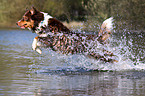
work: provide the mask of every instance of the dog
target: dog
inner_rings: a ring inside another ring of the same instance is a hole
[[[95,43],[99,42],[101,44],[105,44],[105,42],[110,36],[113,23],[113,17],[110,18],[104,21],[102,25],[98,34],[99,35],[86,34],[76,33],[71,31],[61,22],[55,18],[54,18],[46,13],[39,11],[36,8],[32,7],[31,8],[31,9],[26,11],[21,20],[20,20],[16,23],[19,27],[23,29],[27,28],[31,30],[37,34],[38,36],[34,38],[32,45],[32,49],[36,51],[41,54],[42,54],[42,52],[39,47],[41,46],[45,47],[50,48],[54,51],[56,51],[63,54],[82,54],[89,57],[101,60],[101,61],[110,62],[117,62],[117,60],[111,58],[115,55],[113,53],[106,50],[102,48],[101,51],[104,53],[102,54],[98,54],[100,53],[95,50],[97,48],[97,44]]]

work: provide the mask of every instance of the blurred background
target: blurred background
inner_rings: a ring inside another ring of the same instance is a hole
[[[86,31],[87,28],[89,31],[93,31],[94,25],[96,26],[98,24],[103,22],[103,20],[112,16],[114,17],[116,22],[114,23],[118,23],[115,25],[120,27],[126,27],[133,30],[144,30],[145,28],[145,1],[143,0],[0,0],[0,28],[16,28],[15,22],[17,22],[22,17],[25,12],[26,8],[30,9],[32,5],[38,9],[38,10],[49,13],[49,15],[50,15],[66,23],[66,24],[71,23],[74,25],[81,25],[81,27],[83,22],[83,27]],[[76,22],[74,23],[71,22]]]
[[[145,39],[145,0],[0,0],[0,96],[145,96]],[[53,51],[48,48],[40,48],[43,50],[41,55],[32,49],[31,43],[32,45],[33,39],[38,35],[26,30],[22,30],[16,26],[16,22],[21,19],[26,10],[31,8],[31,5],[35,7],[39,10],[45,12],[61,21],[73,30],[75,31],[87,33],[96,32],[99,27],[104,20],[110,17],[114,17],[114,26],[115,30],[113,31],[108,43],[104,45],[97,42],[98,45],[95,51],[99,54],[102,54],[102,48],[111,52],[114,54],[119,62],[115,63],[107,63],[101,62],[97,60],[91,59],[79,54],[71,55],[64,55]]]

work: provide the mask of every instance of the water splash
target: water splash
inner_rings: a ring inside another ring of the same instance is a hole
[[[49,49],[44,49],[45,52],[42,52],[46,54],[43,54],[41,59],[39,62],[39,68],[42,70],[38,70],[38,74],[40,72],[44,73],[53,70],[57,71],[61,70],[66,71],[88,71],[92,70],[105,71],[105,70],[110,71],[122,71],[127,70],[125,71],[132,70],[139,70],[137,71],[145,70],[145,58],[144,51],[145,53],[144,47],[145,49],[145,43],[144,45],[145,39],[143,38],[145,35],[145,33],[135,33],[131,31],[123,30],[119,30],[121,31],[116,31],[114,32],[112,37],[108,40],[109,42],[109,43],[105,45],[99,44],[98,45],[96,49],[100,55],[101,53],[100,49],[103,48],[109,51],[114,53],[116,55],[116,59],[119,61],[116,63],[105,63],[101,61],[88,58],[83,55],[75,54],[77,55],[70,55],[68,56],[59,54]]]
[[[118,57],[119,61],[118,63],[111,65],[113,66],[109,65],[108,64],[109,69],[111,66],[111,70],[115,70],[119,71],[126,70],[145,70],[145,61],[144,61],[145,59],[144,54],[145,50],[144,49],[145,45],[143,44],[145,40],[143,39],[144,33],[137,33],[125,30],[121,30],[123,31],[118,32],[120,31],[115,32],[115,33],[112,37],[111,39],[110,37],[110,46],[108,46],[108,49],[110,49],[110,51],[114,52]]]

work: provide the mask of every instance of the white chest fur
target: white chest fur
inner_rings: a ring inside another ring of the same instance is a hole
[[[41,30],[41,27],[46,27],[48,25],[48,21],[50,18],[54,18],[46,13],[42,12],[40,12],[44,14],[44,20],[39,23],[38,27],[37,27],[35,32],[36,32],[38,35]]]

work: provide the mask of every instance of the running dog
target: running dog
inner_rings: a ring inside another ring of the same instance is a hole
[[[36,51],[41,54],[42,52],[39,47],[42,46],[49,48],[48,47],[55,51],[57,51],[63,54],[82,54],[86,56],[91,57],[107,62],[117,62],[117,60],[111,58],[114,56],[113,53],[106,50],[102,48],[103,49],[99,50],[103,52],[103,54],[98,54],[101,53],[96,51],[97,45],[97,43],[104,44],[104,43],[109,37],[111,33],[112,25],[113,18],[112,17],[104,21],[102,25],[98,34],[99,35],[86,34],[76,33],[71,31],[58,20],[54,18],[46,13],[38,11],[36,8],[32,7],[31,9],[26,11],[21,20],[19,20],[16,24],[21,27],[20,28],[24,29],[27,28],[31,30],[36,33],[37,33],[38,36],[34,38],[32,45],[32,49]]]

